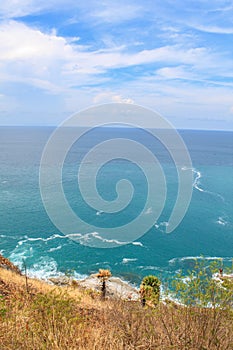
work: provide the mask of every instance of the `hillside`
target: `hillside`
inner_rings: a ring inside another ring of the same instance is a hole
[[[138,349],[142,350],[155,349],[201,349],[233,349],[233,331],[232,327],[233,315],[231,309],[182,307],[172,302],[166,304],[162,302],[155,308],[143,308],[138,301],[126,301],[119,299],[108,299],[103,301],[98,293],[87,289],[80,288],[77,283],[73,283],[69,286],[54,286],[41,281],[25,278],[15,266],[1,256],[0,264],[0,350],[7,350],[23,349],[34,350],[44,349],[53,350],[77,350],[92,349],[101,350],[105,349],[114,350]]]

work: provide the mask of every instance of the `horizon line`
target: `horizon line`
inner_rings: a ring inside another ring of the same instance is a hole
[[[65,126],[60,125],[36,125],[30,124],[32,125],[0,125],[0,128],[10,127],[21,128],[25,127],[26,128],[56,128],[63,127]],[[182,127],[175,128],[174,126],[174,129],[184,131],[216,131],[233,132],[233,129],[209,129],[189,128],[180,128]],[[130,128],[130,126],[124,125],[125,126],[120,125],[118,126],[102,125],[98,125],[95,127],[110,128],[118,127],[121,128]],[[76,127],[84,128],[89,127],[88,125],[86,126],[75,126]],[[133,127],[131,128],[133,129],[137,129],[137,126]],[[169,129],[159,129],[162,130],[171,130]],[[65,127],[69,127],[72,128],[73,126],[66,126]],[[148,128],[151,129],[157,129],[155,128]],[[140,128],[138,129],[142,129],[144,128]],[[94,126],[93,129],[95,128]]]

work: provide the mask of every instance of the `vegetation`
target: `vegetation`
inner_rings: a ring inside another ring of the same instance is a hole
[[[232,294],[232,283],[224,281],[224,285],[216,280],[213,285],[210,277],[210,271],[201,269],[193,271],[191,276],[187,280],[178,279],[176,286],[178,295],[186,305],[179,305],[173,302],[167,303],[161,302],[155,307],[142,308],[139,302],[106,299],[104,303],[100,295],[87,293],[76,286],[62,287],[49,285],[40,281],[28,279],[28,294],[25,285],[25,278],[15,272],[0,268],[0,349],[7,350],[19,349],[38,350],[46,349],[51,350],[87,350],[91,349],[100,350],[104,349],[113,350],[151,350],[156,349],[167,350],[171,349],[182,350],[229,350],[233,348],[233,313],[230,298]],[[146,279],[148,287],[152,281],[157,281],[150,277]],[[208,278],[206,283],[203,275]]]
[[[106,282],[111,276],[111,272],[107,269],[99,269],[99,274],[98,272],[97,277],[101,280],[102,286],[101,285],[102,298],[105,299],[106,295]]]
[[[183,304],[187,306],[200,307],[208,307],[224,309],[233,307],[233,284],[232,279],[223,277],[221,272],[220,274],[219,271],[218,262],[214,261],[209,266],[205,266],[204,260],[200,261],[200,262],[196,260],[193,270],[189,271],[188,276],[181,275],[182,273],[178,274],[173,281],[173,285],[175,289],[175,294]]]
[[[158,278],[152,275],[151,275],[144,277],[140,286],[140,292],[142,304],[144,307],[146,303],[152,306],[154,306],[158,304],[159,303],[160,293],[160,282]]]

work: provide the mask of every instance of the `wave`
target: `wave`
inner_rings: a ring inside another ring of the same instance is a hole
[[[2,234],[1,233],[0,238],[4,238],[16,240],[24,238],[26,236],[20,236],[22,237],[9,235]]]
[[[28,257],[28,249],[33,249],[33,245],[30,244],[39,242],[47,244],[47,242],[51,242],[55,240],[59,240],[70,239],[82,245],[88,245],[97,246],[101,243],[105,243],[107,247],[111,246],[121,246],[127,244],[131,244],[137,246],[143,247],[142,243],[138,241],[128,242],[124,242],[114,239],[110,239],[104,238],[97,232],[93,232],[85,234],[78,233],[74,233],[66,235],[54,234],[50,236],[45,238],[41,237],[30,237],[26,235],[19,237],[14,237],[15,240],[17,240],[17,244],[15,248],[12,253],[14,255],[17,249],[18,253],[21,246],[22,255],[25,249],[25,256],[22,257],[21,260]],[[49,247],[48,252],[49,253],[62,249],[65,244],[59,244],[54,247]],[[0,235],[0,237],[7,238],[7,235]]]
[[[29,268],[27,272],[30,278],[31,277],[36,278],[44,280],[48,280],[49,278],[56,277],[60,277],[64,275],[64,274],[58,271],[57,263],[56,262],[53,258],[44,256],[46,257],[42,257]]]
[[[175,258],[171,259],[168,261],[169,265],[186,261],[193,260],[204,260],[211,261],[218,260],[226,262],[232,262],[233,257],[225,257],[207,256],[186,256],[188,257]]]
[[[224,226],[228,225],[229,223],[224,217],[220,216],[219,216],[216,222],[218,224]]]
[[[166,228],[169,224],[169,223],[165,221],[163,222],[157,223],[157,221],[154,225],[154,227],[161,232],[165,233],[166,232]]]
[[[105,265],[110,265],[110,262],[108,261],[102,261],[104,262],[99,262],[95,263],[95,266],[99,266],[102,265],[100,266]]]
[[[60,244],[59,246],[50,248],[48,251],[49,252],[51,252],[56,251],[61,249],[62,247]]]
[[[144,247],[144,246],[141,242],[135,241],[131,243],[131,244],[135,246],[139,246]]]
[[[223,201],[225,201],[224,197],[218,193],[213,192],[211,191],[205,190],[201,187],[201,183],[200,179],[202,178],[202,173],[198,170],[194,168],[182,167],[181,169],[184,171],[191,170],[194,175],[194,177],[193,188],[194,188],[200,192],[209,194],[219,198]]]
[[[149,265],[150,266],[145,265],[145,266],[143,265],[138,266],[139,269],[144,270],[152,270],[162,272],[164,272],[163,268],[157,266],[153,266]]]
[[[220,282],[221,283],[223,282],[222,277],[231,278],[233,278],[233,274],[221,273],[221,276],[219,272],[216,272],[218,273],[213,274],[213,279],[215,279],[215,280]]]
[[[106,243],[106,247],[113,246],[120,246],[128,244],[131,244],[135,246],[139,246],[143,247],[143,245],[141,242],[133,241],[135,242],[125,241],[121,241],[114,239],[110,239],[104,238],[97,232],[91,232],[93,233],[80,234],[76,234],[68,235],[68,237],[72,236],[72,239],[81,244],[82,245],[90,245],[98,247],[101,241],[101,248],[102,246],[103,248],[102,243]]]
[[[200,180],[202,176],[201,172],[194,169],[192,169],[193,172],[196,176],[194,180],[193,187],[199,191],[201,192],[205,192],[204,189],[203,190],[200,186]]]
[[[98,242],[100,242],[108,244],[121,245],[123,245],[127,242],[123,242],[113,239],[108,239],[101,237],[101,235],[97,232],[91,232],[93,233],[89,233],[81,235],[81,233],[79,237],[75,238],[75,241],[78,241],[80,244],[85,245],[95,245],[96,243],[98,247]]]
[[[152,207],[149,207],[146,211],[144,215],[147,215],[152,214],[153,210],[152,212]]]
[[[47,256],[43,256],[36,262],[30,267],[28,268],[27,272],[29,277],[35,278],[48,281],[52,278],[57,278],[64,277],[67,275],[66,274],[58,270],[58,266],[56,262],[53,258]],[[72,278],[79,280],[87,277],[87,275],[83,275],[78,273],[75,271],[72,276]]]
[[[46,238],[40,237],[29,237],[26,235],[22,237],[25,239],[20,239],[22,240],[18,241],[18,245],[21,245],[28,242],[34,242],[39,241],[46,242],[54,240],[59,238],[60,239],[65,239],[68,237],[64,235],[54,234],[53,235]]]
[[[194,177],[193,188],[194,188],[199,191],[201,192],[205,192],[200,186],[200,180],[202,176],[201,172],[200,171],[195,169],[195,168],[182,167],[181,169],[184,171],[188,171],[191,170],[194,175]]]
[[[122,264],[128,264],[130,262],[134,262],[138,260],[137,258],[123,258],[122,260]]]
[[[27,267],[27,275],[32,278],[36,278],[42,280],[47,280],[47,281],[51,278],[57,278],[65,276],[65,273],[59,271],[57,263],[54,258],[46,255],[44,256],[40,256],[39,258],[35,258],[34,249],[30,246],[17,246],[11,253],[8,258],[13,263],[22,271],[24,270],[24,262],[26,262],[28,258],[34,258],[35,262]],[[74,271],[73,275],[72,277],[76,279],[82,279],[88,276],[86,275],[82,275]],[[56,250],[59,248],[61,248],[58,247],[53,249]]]
[[[18,245],[21,245],[27,242],[31,242],[40,241],[46,242],[51,241],[57,239],[65,239],[70,238],[70,239],[83,245],[87,245],[92,244],[93,246],[95,242],[97,245],[100,241],[107,244],[122,245],[123,245],[127,244],[132,242],[123,242],[113,239],[108,239],[101,237],[101,235],[97,232],[92,232],[90,233],[83,234],[79,233],[74,233],[65,235],[53,234],[53,235],[46,238],[40,237],[32,237],[24,236],[25,239],[22,240],[18,242]],[[134,241],[135,245],[140,245],[140,242],[135,242]]]

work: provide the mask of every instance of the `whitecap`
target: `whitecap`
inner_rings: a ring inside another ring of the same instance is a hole
[[[144,270],[149,270],[162,271],[162,269],[161,268],[157,266],[153,266],[149,265],[150,266],[145,265],[144,267],[144,265],[141,265],[137,267]]]
[[[9,239],[18,240],[19,238],[20,237],[10,235],[6,235],[2,234],[1,233],[0,238],[5,238]]]
[[[41,241],[46,242],[60,238],[58,239],[64,239],[68,237],[64,235],[54,234],[46,238],[40,237],[29,237],[25,235],[24,238],[24,240],[19,241],[18,244],[21,245],[24,243],[28,242],[32,242]]]
[[[132,242],[132,245],[137,246],[139,246],[144,247],[142,243],[137,241]]]
[[[163,222],[157,223],[157,221],[154,225],[154,227],[161,232],[164,232],[162,233],[166,232],[166,228],[169,224],[169,223],[165,221]]]
[[[106,246],[111,245],[124,245],[130,243],[128,242],[123,242],[113,239],[109,239],[101,237],[101,235],[97,232],[91,232],[93,233],[79,234],[78,235],[75,239],[73,237],[73,239],[83,245],[97,245],[97,247],[99,243],[98,242],[106,243]]]
[[[81,235],[83,234],[78,233],[74,233],[72,234],[67,234],[66,237],[73,239],[75,239],[83,236]]]
[[[150,207],[145,211],[145,215],[147,215],[152,214],[153,210],[152,212],[152,207]]]
[[[221,216],[217,218],[219,219],[215,222],[220,225],[225,226],[228,224],[227,220],[226,220],[222,217]]]
[[[205,192],[204,191],[200,186],[200,180],[202,176],[201,172],[200,171],[195,169],[196,168],[189,168],[184,166],[180,169],[184,171],[189,171],[191,170],[195,177],[194,179],[193,186],[196,189],[201,192]]]
[[[212,192],[213,191],[204,190],[200,185],[200,180],[202,177],[202,173],[198,170],[194,168],[181,167],[183,168],[180,168],[184,171],[191,170],[195,176],[193,184],[193,188],[194,188],[200,192],[204,192],[219,198],[223,201],[225,201],[224,197],[218,193]]]
[[[122,264],[128,264],[129,262],[133,262],[139,260],[135,258],[123,258],[122,260]]]
[[[26,244],[23,248],[22,245],[17,244],[13,251],[11,253],[9,257],[9,259],[10,261],[21,269],[23,268],[23,262],[28,258],[33,257],[33,249],[31,246],[27,245]]]
[[[168,261],[170,266],[170,264],[173,264],[178,263],[191,260],[204,260],[211,261],[218,260],[226,262],[231,262],[232,260],[232,258],[231,257],[227,257],[209,256],[187,256],[185,257],[179,257],[171,259]]]
[[[193,187],[199,191],[201,192],[205,192],[204,191],[200,186],[200,180],[202,176],[201,172],[196,170],[197,169],[192,169],[193,172],[196,176],[194,180]]]
[[[49,252],[51,252],[56,251],[61,249],[62,247],[60,244],[59,246],[50,248],[48,251]]]

